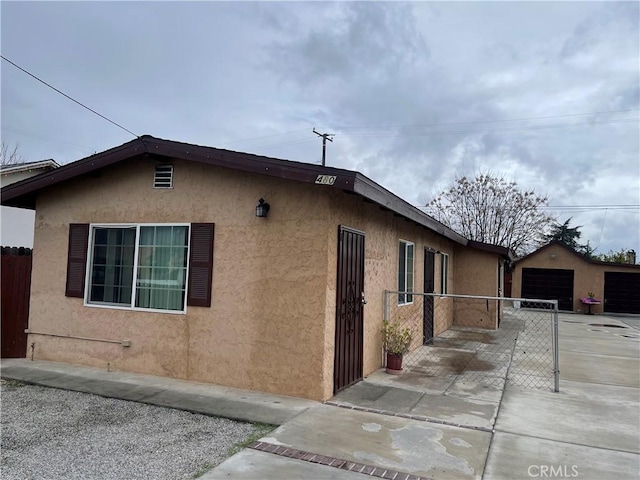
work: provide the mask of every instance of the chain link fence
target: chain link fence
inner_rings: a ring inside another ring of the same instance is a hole
[[[557,302],[548,300],[515,299],[479,296],[394,292],[386,291],[385,296],[385,319],[411,331],[411,343],[409,351],[403,358],[404,372],[434,377],[456,376],[458,381],[504,388],[505,383],[531,389],[551,389],[559,392],[558,342],[558,317]]]

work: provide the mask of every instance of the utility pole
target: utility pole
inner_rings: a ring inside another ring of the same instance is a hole
[[[326,133],[322,134],[316,131],[315,126],[313,129],[313,133],[317,134],[318,136],[322,137],[323,141],[322,146],[323,150],[322,151],[322,166],[325,166],[326,156],[326,141],[328,140],[333,143],[333,139],[328,137],[332,137],[335,135],[333,134]]]

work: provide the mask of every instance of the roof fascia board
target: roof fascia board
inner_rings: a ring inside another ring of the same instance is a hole
[[[2,188],[0,196],[2,205],[13,206],[32,209],[36,206],[31,194],[41,189],[71,178],[79,176],[132,157],[145,153],[145,145],[137,139],[111,149],[34,176]],[[23,202],[21,197],[25,197]]]
[[[35,208],[35,194],[38,190],[63,181],[142,154],[190,161],[307,183],[316,184],[320,187],[331,187],[358,194],[410,220],[460,244],[467,245],[467,239],[447,227],[358,172],[348,170],[278,159],[161,139],[150,136],[143,136],[122,145],[16,183],[2,189],[2,205]]]
[[[304,163],[259,156],[245,153],[193,145],[153,138],[145,138],[149,154],[190,161],[285,179],[298,181],[349,190],[353,189],[355,172],[331,167],[325,167]],[[334,177],[336,178],[325,180],[319,177]]]
[[[515,261],[515,263],[519,263],[527,259],[536,255],[550,247],[554,245],[558,245],[579,258],[588,263],[598,265],[622,267],[640,268],[640,264],[635,264],[611,262],[606,262],[589,258],[582,254],[577,252],[567,245],[562,242],[558,240],[554,240],[544,245],[533,252]]]
[[[510,260],[514,259],[513,252],[509,248],[498,245],[475,241],[476,240],[468,240],[468,246],[474,248],[485,251],[493,253],[498,254]]]
[[[467,239],[442,224],[394,194],[379,185],[363,175],[356,172],[354,188],[354,192],[377,203],[382,206],[439,234],[462,245],[467,245]]]

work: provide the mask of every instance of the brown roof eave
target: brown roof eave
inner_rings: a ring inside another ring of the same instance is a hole
[[[468,240],[468,246],[474,248],[485,251],[493,253],[500,255],[506,259],[513,261],[515,257],[512,251],[508,248],[503,246],[480,242],[473,240]]]
[[[32,177],[3,188],[1,194],[2,205],[34,209],[37,192],[42,189],[70,179],[142,154],[147,154],[159,158],[184,160],[286,179],[352,191],[356,173],[348,170],[290,161],[244,153],[171,141],[148,136],[144,136],[125,144],[63,166],[55,170]]]
[[[2,205],[24,208],[35,209],[35,199],[38,191],[69,179],[94,171],[98,169],[138,155],[145,152],[145,144],[137,139],[132,141],[86,158],[37,175],[15,183],[3,188],[0,194],[0,201]]]
[[[356,173],[355,183],[353,191],[398,214],[401,216],[444,236],[462,245],[467,245],[467,239],[429,216],[417,208],[411,205],[363,175]]]
[[[349,170],[291,161],[161,139],[146,135],[122,145],[63,166],[53,171],[44,173],[16,183],[2,189],[1,204],[34,209],[37,194],[40,190],[70,179],[131,158],[144,154],[161,159],[177,159],[190,161],[301,182],[315,184],[320,188],[336,188],[358,194],[403,217],[435,232],[462,245],[467,245],[467,239],[457,233],[359,173]]]
[[[326,185],[352,191],[354,182],[355,172],[347,170],[261,156],[251,154],[189,144],[148,137],[143,137],[148,149],[148,153],[154,155],[197,162],[242,171],[309,183]],[[323,184],[319,177],[335,177],[332,183]]]

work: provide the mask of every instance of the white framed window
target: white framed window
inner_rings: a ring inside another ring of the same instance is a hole
[[[88,245],[85,299],[85,305],[176,313],[184,313],[186,309],[187,276],[189,257],[189,242],[190,224],[91,224]]]
[[[398,305],[409,304],[413,303],[413,295],[404,292],[413,292],[414,284],[414,244],[407,241],[399,240],[398,283],[398,291],[401,292],[398,296]]]
[[[449,260],[449,255],[445,253],[441,253],[441,294],[448,294],[448,282]]]

